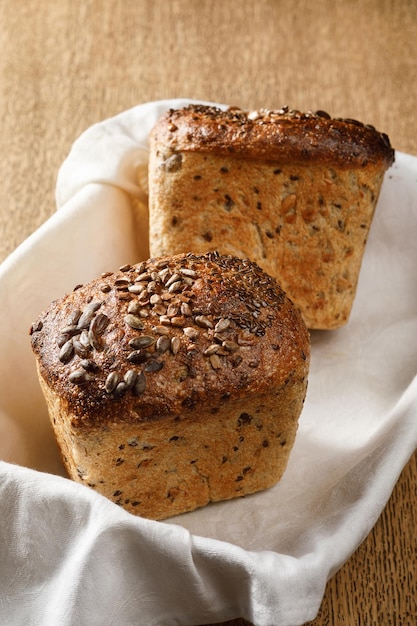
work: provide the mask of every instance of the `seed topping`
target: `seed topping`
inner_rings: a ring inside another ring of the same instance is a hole
[[[148,377],[158,375],[167,376],[169,371],[165,366],[174,356],[182,364],[188,375],[174,375],[179,382],[186,381],[195,369],[194,360],[201,354],[201,365],[207,373],[239,367],[243,363],[255,368],[257,364],[256,354],[248,358],[243,358],[272,323],[271,309],[281,307],[283,295],[274,282],[250,261],[221,256],[214,251],[204,255],[189,254],[171,259],[151,260],[135,266],[125,265],[114,274],[106,273],[97,284],[98,297],[93,295],[85,306],[76,306],[66,314],[56,340],[59,361],[68,371],[68,381],[76,386],[87,385],[95,380],[103,392],[103,397],[121,399],[128,395],[143,396],[148,388]],[[222,301],[217,303],[217,292],[213,291],[213,298],[199,297],[218,283],[222,284]],[[114,319],[114,306],[121,311],[122,324]],[[112,356],[112,344],[115,340],[119,346],[117,359]],[[32,333],[41,332],[42,324],[32,326]],[[106,291],[102,289],[105,277]]]

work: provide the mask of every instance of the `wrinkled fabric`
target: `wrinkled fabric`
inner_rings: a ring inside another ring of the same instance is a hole
[[[356,299],[349,324],[337,331],[312,331],[312,357],[307,396],[290,462],[280,483],[263,493],[213,505],[160,523],[132,516],[87,487],[66,479],[37,379],[29,335],[30,324],[50,302],[104,272],[140,260],[146,247],[146,220],[138,226],[131,199],[146,203],[146,191],[137,172],[147,164],[149,130],[164,110],[188,104],[188,99],[142,104],[88,129],[74,144],[59,172],[56,191],[57,212],[0,265],[0,564],[0,623],[15,626],[174,625],[195,625],[244,617],[258,626],[296,626],[316,617],[327,581],[363,541],[382,511],[402,470],[417,445],[417,163],[417,158],[397,152],[395,165],[387,172],[365,252]]]

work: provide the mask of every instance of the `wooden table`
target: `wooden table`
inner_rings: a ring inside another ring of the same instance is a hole
[[[274,0],[199,0],[0,0],[0,109],[1,131],[0,154],[0,261],[55,211],[54,189],[57,170],[75,138],[92,124],[142,102],[161,98],[186,97],[224,102],[250,108],[290,106],[300,109],[324,109],[337,116],[356,118],[387,132],[395,149],[417,155],[416,97],[417,93],[417,3],[413,0]],[[417,466],[415,455],[404,470],[389,502],[371,534],[330,582],[314,626],[359,624],[388,626],[415,624],[417,588]],[[228,626],[248,624],[242,620],[234,620]]]

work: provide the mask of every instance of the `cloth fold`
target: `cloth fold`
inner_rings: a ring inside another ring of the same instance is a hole
[[[93,625],[98,624],[195,625],[244,617],[258,626],[295,626],[314,618],[319,608],[327,581],[366,537],[386,503],[404,465],[417,447],[417,293],[414,285],[417,260],[417,158],[400,153],[385,179],[365,253],[357,294],[349,324],[336,331],[314,331],[308,394],[288,467],[278,486],[253,496],[217,504],[160,523],[134,517],[90,489],[66,479],[38,383],[29,337],[30,324],[51,301],[101,273],[143,259],[147,235],[145,220],[140,224],[134,211],[135,200],[146,205],[146,191],[139,174],[147,164],[149,130],[165,109],[187,105],[191,100],[166,100],[140,105],[91,127],[76,140],[58,175],[56,194],[58,211],[0,265],[0,493],[2,516],[0,524],[0,623],[11,625]]]

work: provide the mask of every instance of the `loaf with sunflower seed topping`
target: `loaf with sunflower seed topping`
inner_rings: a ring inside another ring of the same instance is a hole
[[[212,252],[202,255],[186,254],[154,259],[104,275],[51,304],[31,327],[31,342],[51,420],[69,477],[93,488],[131,512],[154,519],[164,519],[218,501],[249,494],[270,487],[280,479],[288,462],[306,392],[310,353],[309,335],[301,315],[276,282],[253,262]]]
[[[387,136],[371,126],[353,120],[332,118],[323,111],[303,113],[286,108],[275,111],[264,110],[248,112],[235,108],[225,110],[207,105],[192,105],[178,110],[170,110],[156,123],[150,137],[149,184],[150,255],[163,255],[189,251],[201,253],[216,249],[222,253],[251,258],[276,279],[300,309],[308,328],[329,329],[340,327],[348,321],[354,299],[366,241],[385,172],[394,160],[394,153]]]

